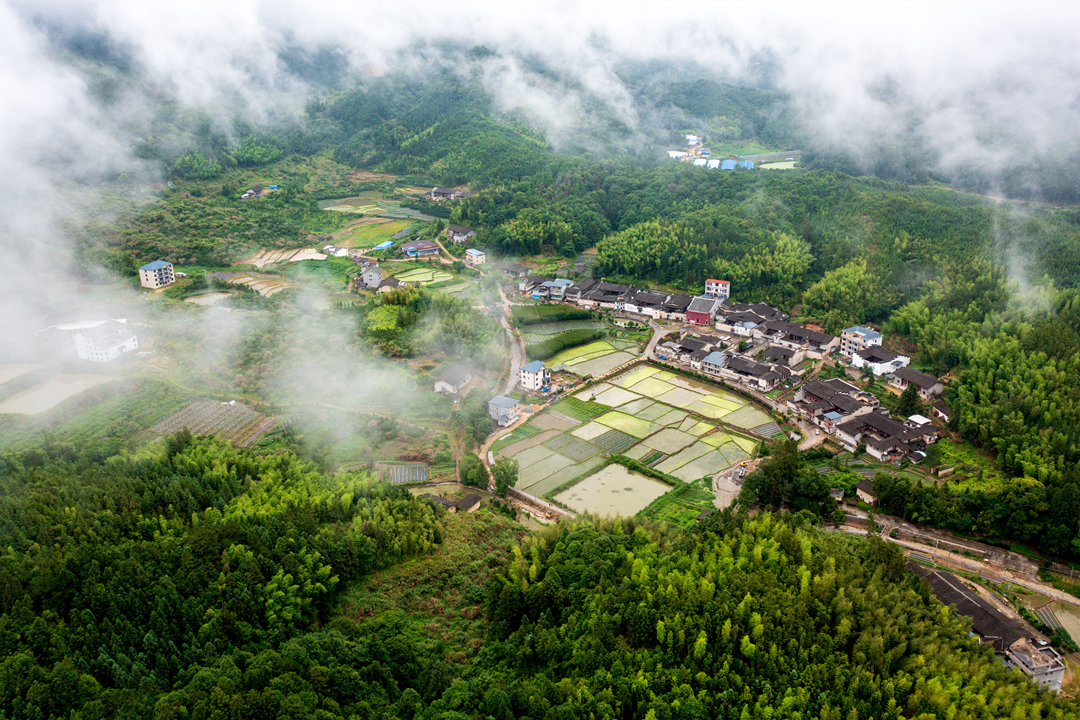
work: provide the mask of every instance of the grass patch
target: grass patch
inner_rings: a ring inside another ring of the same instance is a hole
[[[671,491],[658,498],[638,515],[659,521],[671,523],[680,527],[685,527],[694,523],[701,512],[715,508],[713,501],[715,497],[706,482],[698,480],[691,483],[681,483]]]
[[[1041,556],[1033,550],[1025,545],[1013,543],[1008,546],[1008,549],[1012,552],[1017,553],[1036,560],[1041,560]]]
[[[598,340],[604,336],[599,330],[587,329],[578,329],[561,333],[539,343],[526,345],[526,355],[529,360],[548,360],[565,349],[576,347]]]
[[[525,305],[512,307],[512,322],[517,325],[527,325],[570,320],[581,320],[592,319],[594,315],[591,311],[559,304],[561,305]]]

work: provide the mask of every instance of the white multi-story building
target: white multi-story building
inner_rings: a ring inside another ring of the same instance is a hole
[[[882,338],[881,334],[871,329],[860,326],[853,326],[842,330],[840,350],[842,354],[850,356],[868,347],[882,345]]]
[[[140,283],[142,287],[154,289],[166,286],[174,282],[175,276],[172,264],[166,261],[160,260],[156,260],[140,267],[139,271]]]
[[[138,348],[137,336],[128,326],[125,319],[119,320],[87,321],[64,324],[49,328],[40,336],[47,347],[66,355],[75,354],[79,359],[97,362],[108,362],[127,352]]]
[[[542,388],[550,384],[551,372],[541,361],[537,360],[523,366],[520,371],[520,383],[523,389],[534,391],[538,391]]]
[[[730,292],[731,284],[728,280],[706,279],[704,296],[722,300],[726,300],[730,298]]]

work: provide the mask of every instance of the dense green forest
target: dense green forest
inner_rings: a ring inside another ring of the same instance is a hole
[[[331,478],[290,454],[263,457],[178,432],[153,453],[96,461],[62,444],[41,453],[3,455],[0,486],[0,711],[7,717],[317,717],[502,718],[875,717],[936,713],[959,718],[1066,717],[1069,707],[1003,667],[906,572],[895,546],[829,535],[805,526],[803,515],[748,518],[721,513],[693,532],[624,521],[560,523],[499,554],[487,585],[465,592],[487,608],[481,630],[434,641],[397,609],[354,619],[336,614],[337,603],[359,580],[377,589],[373,573],[411,560],[425,577],[428,559],[442,552],[447,523],[459,522],[407,492],[353,472]],[[485,562],[464,567],[442,564],[441,584],[457,587],[456,573],[474,572]],[[447,630],[469,621],[464,614],[439,621]],[[469,648],[453,644],[471,633]]]

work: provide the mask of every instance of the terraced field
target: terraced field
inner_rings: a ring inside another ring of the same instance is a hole
[[[194,402],[162,420],[151,429],[156,433],[171,434],[186,427],[193,435],[214,435],[241,447],[248,447],[257,439],[271,429],[277,422],[277,418],[263,414],[248,407],[242,403],[225,403],[208,400]]]
[[[631,341],[610,339],[598,341],[562,351],[546,362],[551,367],[565,366],[567,371],[581,377],[601,375],[635,359],[637,355],[637,344]]]
[[[647,463],[662,472],[687,482],[710,476],[748,458],[759,442],[753,436],[721,427],[715,420],[721,419],[738,428],[763,419],[772,424],[766,413],[716,386],[675,375],[651,366],[639,366],[605,382],[597,383],[543,411],[517,432],[533,433],[499,450],[500,456],[513,454],[519,460],[520,476],[518,487],[537,495],[561,487],[574,478],[582,478],[589,468],[603,464],[607,455],[622,454]],[[590,355],[591,351],[575,348],[578,357]],[[752,427],[763,429],[759,422]]]

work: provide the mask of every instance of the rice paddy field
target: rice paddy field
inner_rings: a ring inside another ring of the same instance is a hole
[[[572,320],[560,322],[545,323],[526,326],[520,333],[526,343],[541,343],[560,333],[580,329],[603,329],[603,323],[593,320]]]
[[[545,362],[550,367],[564,366],[565,370],[579,377],[597,376],[610,371],[636,358],[638,354],[637,343],[627,340],[608,339],[566,349]],[[529,332],[534,331],[530,327]]]
[[[399,281],[419,283],[425,285],[453,280],[454,276],[447,272],[435,269],[420,268],[416,269],[409,269],[394,275]]]
[[[628,470],[621,465],[611,464],[557,495],[555,499],[579,512],[590,512],[598,515],[630,517],[645,509],[655,500],[671,490],[669,486],[645,476]]]
[[[531,421],[491,447],[498,456],[519,460],[519,488],[539,497],[561,488],[556,499],[574,508],[579,506],[562,498],[568,491],[564,486],[577,479],[571,490],[589,478],[589,473],[606,464],[608,455],[623,454],[686,483],[708,477],[751,457],[759,440],[724,427],[714,420],[721,419],[738,428],[756,427],[772,419],[747,401],[716,386],[675,375],[652,366],[642,365],[618,375],[607,382],[597,383],[537,414]],[[590,511],[601,512],[597,508],[614,508],[591,496],[579,495],[574,501],[587,504]],[[621,512],[630,506],[617,504]],[[589,493],[600,493],[595,487]]]

